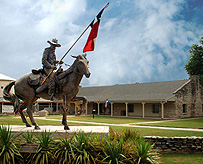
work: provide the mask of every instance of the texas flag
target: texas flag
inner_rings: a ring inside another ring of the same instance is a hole
[[[90,24],[89,26],[91,27],[91,31],[88,38],[85,46],[83,50],[83,54],[84,53],[87,51],[94,51],[94,49],[96,42],[97,35],[98,33],[99,25],[101,17],[102,14],[104,10],[107,6],[105,6],[99,13],[96,17]]]
[[[108,99],[106,99],[105,108],[107,108],[109,103],[110,103]]]

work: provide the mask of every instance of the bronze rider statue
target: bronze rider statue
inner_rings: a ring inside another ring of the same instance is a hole
[[[46,76],[52,71],[57,69],[56,64],[59,62],[56,59],[56,52],[55,54],[56,47],[61,47],[61,46],[56,38],[55,38],[51,41],[47,41],[50,45],[50,47],[46,48],[45,48],[42,59],[43,70],[46,75]],[[49,99],[52,100],[54,99],[55,90],[54,73],[52,73],[49,77],[47,81],[44,84],[37,88],[36,92],[37,94],[41,92],[48,87],[48,91]],[[62,64],[63,63],[62,61],[58,64]]]

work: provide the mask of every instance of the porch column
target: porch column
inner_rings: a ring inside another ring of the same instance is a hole
[[[113,116],[113,102],[111,102],[111,116]]]
[[[59,107],[58,109],[58,103],[56,103],[56,111],[58,114],[59,110],[58,111]]]
[[[87,110],[87,106],[88,102],[85,104],[86,112],[86,116],[88,114]]]
[[[77,103],[75,103],[75,116],[77,113]]]
[[[100,110],[99,105],[100,103],[99,102],[97,103],[98,107],[98,115],[100,115]]]
[[[53,105],[51,101],[51,108],[50,106],[51,110],[50,110],[52,114],[53,110]]]
[[[164,102],[161,102],[162,117],[161,117],[163,120],[164,116]]]
[[[126,104],[126,117],[128,117],[128,102],[124,103]]]
[[[143,114],[143,119],[145,116],[145,102],[142,102],[142,106]]]

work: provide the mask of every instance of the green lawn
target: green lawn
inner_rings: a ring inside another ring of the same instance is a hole
[[[162,159],[163,160],[161,160],[163,164],[202,164],[203,162],[203,154],[181,154],[177,153],[173,154],[167,153],[169,154],[163,154],[161,155]]]
[[[139,125],[154,126],[170,127],[185,128],[190,128],[203,129],[203,118],[200,118],[196,119],[186,120],[182,119],[178,121],[165,122],[155,123],[151,123],[141,124]]]
[[[140,135],[143,136],[156,136],[173,137],[183,137],[192,136],[203,137],[203,132],[184,131],[178,130],[169,130],[157,129],[147,128],[131,127],[112,126],[109,126],[115,131],[121,131],[125,129],[133,129],[137,130]]]
[[[159,121],[163,121],[160,119],[147,119],[139,118],[135,118],[117,117],[101,116],[96,116],[95,115],[94,120],[92,116],[75,116],[77,117],[71,116],[73,117],[67,117],[67,120],[81,121],[90,122],[109,123],[107,124],[122,124],[137,123],[144,122]],[[55,119],[61,119],[62,117],[63,116],[53,115],[49,115],[51,116],[47,116],[46,118]]]
[[[25,125],[22,121],[22,119],[18,117],[5,115],[0,115],[0,125]],[[42,125],[40,126],[47,125],[53,125],[58,126],[62,125],[61,120],[57,121],[53,120],[47,120],[37,119],[37,117],[35,117],[35,120],[39,126]],[[81,123],[73,123],[69,122],[68,125],[73,126],[81,126]],[[31,124],[30,120],[31,119],[27,118],[28,122]],[[86,124],[86,126],[88,125],[90,124]],[[84,125],[85,127],[85,124]]]

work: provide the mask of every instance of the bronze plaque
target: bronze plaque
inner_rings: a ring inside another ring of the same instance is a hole
[[[39,146],[39,144],[25,144],[21,146],[19,152],[22,153],[37,153]]]

